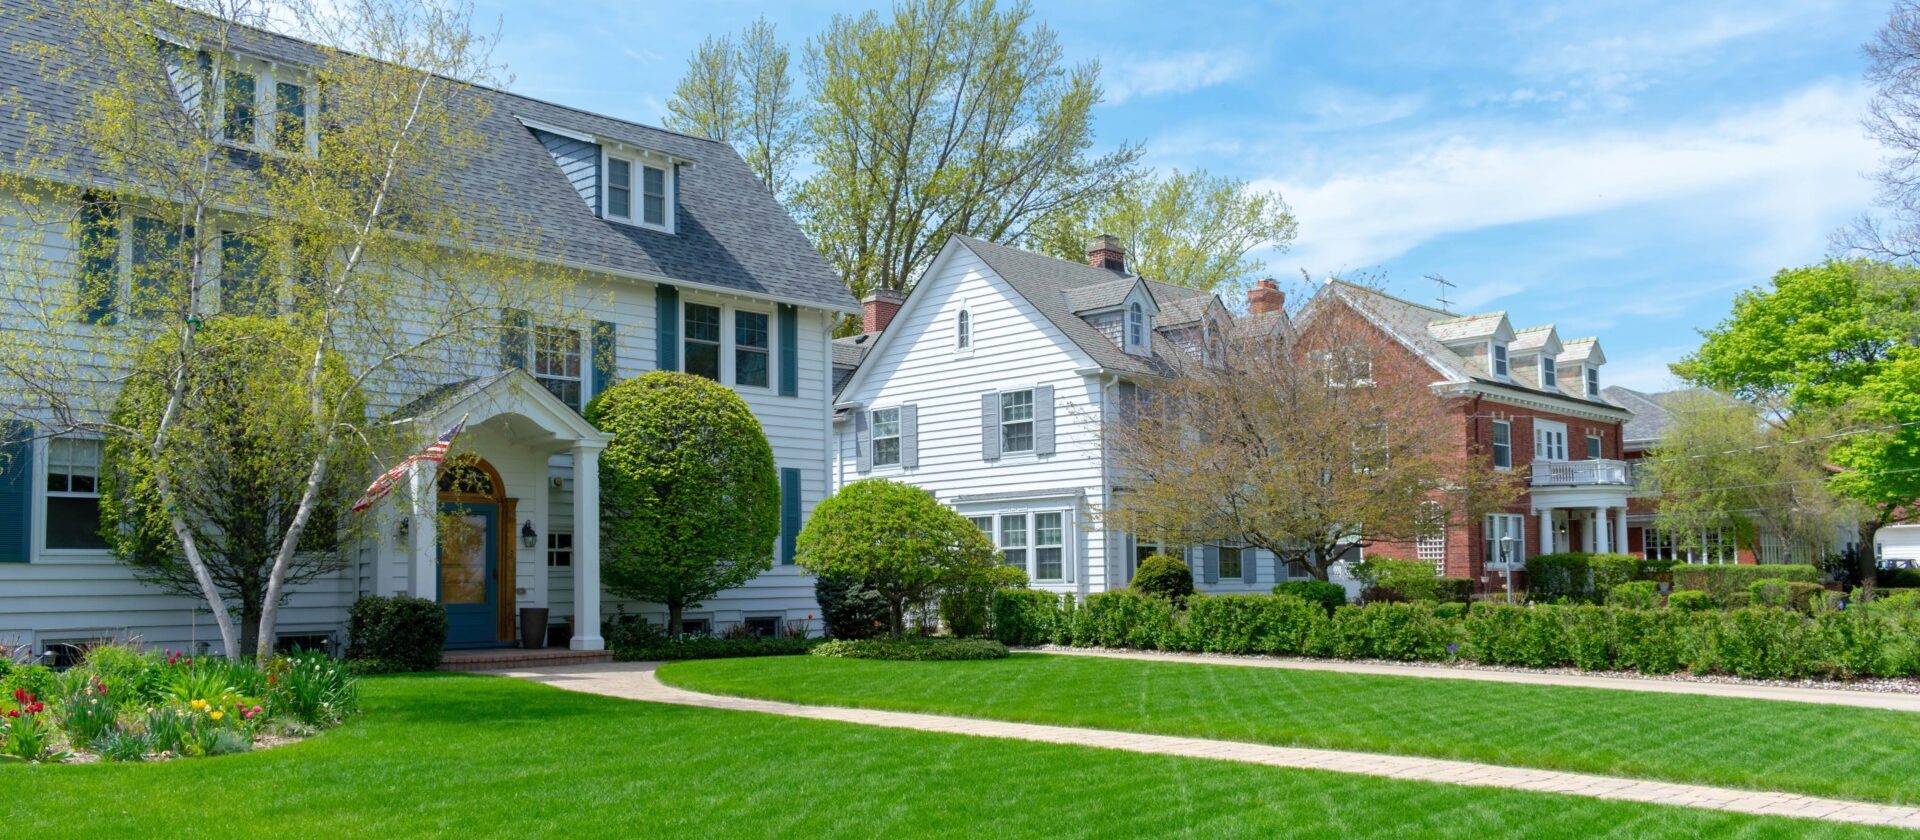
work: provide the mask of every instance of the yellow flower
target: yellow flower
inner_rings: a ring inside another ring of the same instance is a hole
[[[210,713],[210,718],[215,721],[219,721],[224,715],[224,711],[215,710]]]
[[[191,701],[190,706],[197,711],[206,709],[209,704],[203,699],[195,699]]]

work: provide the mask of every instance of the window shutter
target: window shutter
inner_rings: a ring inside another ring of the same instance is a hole
[[[1034,438],[1036,455],[1052,455],[1055,450],[1055,423],[1053,390],[1052,386],[1042,385],[1034,388]]]
[[[1201,557],[1202,577],[1203,582],[1207,584],[1217,584],[1220,578],[1219,573],[1219,548],[1214,545],[1204,545],[1199,547],[1199,552]]]
[[[1077,550],[1078,542],[1074,524],[1074,512],[1067,512],[1062,514],[1062,582],[1073,583],[1076,579],[1076,570],[1082,554]]]
[[[778,323],[779,383],[779,395],[787,397],[799,396],[798,379],[798,342],[797,307],[787,304],[779,304],[777,312]]]
[[[1132,577],[1133,565],[1136,561],[1137,551],[1137,541],[1133,535],[1129,534],[1123,539],[1121,564],[1120,569],[1127,570],[1125,580],[1121,581],[1122,585],[1130,584]]]
[[[998,460],[1001,455],[1000,422],[1000,393],[990,392],[982,395],[981,401],[982,433],[982,455],[984,460],[991,461]]]
[[[795,561],[797,538],[801,525],[801,496],[802,488],[801,471],[797,468],[782,468],[780,475],[781,503],[781,534],[780,565],[792,565]]]
[[[1259,551],[1249,546],[1241,548],[1242,577],[1245,583],[1253,585],[1258,583],[1258,563]]]
[[[593,379],[591,396],[597,396],[615,383],[617,374],[617,357],[616,326],[613,322],[595,321],[592,325],[592,363]]]
[[[870,412],[864,409],[854,412],[856,452],[856,470],[865,473],[871,471],[872,452],[870,422]]]
[[[30,437],[31,427],[20,421],[0,423],[0,441],[6,441],[0,448],[0,563],[29,563],[31,551],[31,515],[33,495],[33,443]]]
[[[502,310],[501,351],[501,366],[507,369],[528,367],[528,351],[531,329],[531,318],[529,313],[523,310],[508,308]]]
[[[656,370],[680,370],[679,357],[680,329],[678,288],[667,285],[660,285],[655,288],[656,306]]]
[[[917,468],[917,405],[913,404],[900,405],[900,440],[901,466],[906,469]]]
[[[114,324],[115,298],[119,279],[117,269],[118,244],[117,215],[114,205],[104,196],[89,193],[81,202],[77,243],[78,289],[82,321],[98,324]]]

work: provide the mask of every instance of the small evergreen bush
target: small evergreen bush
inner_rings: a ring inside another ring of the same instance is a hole
[[[1450,658],[1459,640],[1459,624],[1437,618],[1431,604],[1375,603],[1362,606],[1348,606],[1337,610],[1329,622],[1316,628],[1319,632],[1309,644],[1316,655],[1353,659],[1380,659],[1404,661],[1436,661]]]
[[[446,640],[447,624],[445,608],[437,602],[409,596],[362,596],[350,609],[348,628],[349,642],[348,659],[358,661],[357,668],[363,671],[431,671],[438,667]]]
[[[1190,601],[1185,636],[1194,649],[1210,653],[1295,655],[1307,652],[1309,641],[1330,618],[1322,605],[1289,595],[1255,595],[1196,596]]]
[[[1435,579],[1434,591],[1435,599],[1443,604],[1465,604],[1470,603],[1474,582],[1471,578],[1442,576]]]
[[[812,646],[811,654],[817,656],[894,661],[957,661],[1003,659],[1009,656],[1008,648],[999,641],[984,639],[911,637],[882,637],[867,639],[831,640]]]
[[[1125,590],[1090,595],[1075,615],[1072,636],[1072,645],[1150,650],[1177,650],[1176,632],[1177,610],[1173,602],[1167,598]]]
[[[1165,598],[1177,604],[1183,604],[1186,598],[1195,592],[1191,569],[1178,558],[1155,554],[1140,563],[1131,584],[1132,591]]]
[[[1050,643],[1055,638],[1056,626],[1065,618],[1060,595],[1045,591],[1021,589],[1005,589],[993,593],[991,610],[994,637],[1006,645],[1015,646],[1032,646]]]
[[[1460,650],[1462,657],[1485,664],[1546,668],[1565,666],[1570,660],[1569,641],[1560,619],[1560,611],[1552,607],[1530,607],[1499,605],[1484,605],[1467,616],[1465,624],[1465,640]]]
[[[826,633],[830,638],[847,639],[867,638],[886,632],[889,619],[889,610],[885,598],[862,578],[847,575],[823,574],[816,577],[815,591]]]
[[[1813,674],[1818,657],[1814,626],[1802,615],[1783,609],[1756,607],[1737,610],[1718,617],[1709,634],[1710,667],[1742,677],[1756,679],[1792,679]]]
[[[1300,580],[1278,583],[1271,592],[1276,595],[1288,595],[1322,605],[1329,615],[1337,608],[1347,604],[1346,591],[1344,587],[1327,581],[1315,580]]]
[[[1629,581],[1614,586],[1608,594],[1607,603],[1612,606],[1633,609],[1652,609],[1658,604],[1658,584],[1653,581]]]
[[[1719,608],[1719,601],[1710,593],[1697,590],[1677,590],[1670,593],[1667,600],[1667,606],[1671,609],[1683,611],[1697,612],[1713,610]]]

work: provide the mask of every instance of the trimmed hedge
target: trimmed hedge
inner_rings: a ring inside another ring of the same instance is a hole
[[[1002,659],[1009,657],[1008,648],[1000,642],[986,639],[909,637],[898,638],[886,637],[867,639],[830,640],[813,645],[811,655],[832,657],[897,661],[960,661]]]
[[[1604,603],[1613,587],[1644,577],[1645,569],[1641,560],[1631,555],[1569,552],[1537,555],[1526,559],[1530,593],[1535,600],[1550,603]]]
[[[350,609],[348,624],[348,659],[356,661],[355,669],[361,673],[386,672],[431,671],[440,665],[446,638],[447,622],[445,608],[435,601],[408,596],[368,596],[358,599]]]
[[[1650,609],[1658,606],[1658,583],[1654,581],[1627,581],[1613,587],[1607,598],[1607,603],[1612,606],[1640,609]]]
[[[1709,593],[1697,590],[1675,590],[1670,593],[1667,600],[1667,606],[1672,609],[1686,611],[1709,611],[1719,609],[1719,604],[1715,597]]]
[[[1825,589],[1820,584],[1774,578],[1756,580],[1748,587],[1752,606],[1787,609],[1811,613]]]
[[[683,635],[677,638],[661,635],[637,644],[610,645],[617,661],[664,661],[794,655],[804,654],[821,640],[794,636],[725,638],[701,635]]]
[[[1271,591],[1276,595],[1289,595],[1311,602],[1321,604],[1330,614],[1339,607],[1347,604],[1346,590],[1342,585],[1320,580],[1301,580],[1278,583]]]
[[[1724,607],[1731,609],[1747,606],[1750,600],[1750,587],[1754,582],[1767,579],[1777,579],[1815,583],[1820,580],[1820,571],[1813,566],[1804,564],[1751,565],[1726,564],[1714,565],[1678,564],[1671,567],[1672,588],[1676,590],[1697,590],[1706,592]]]
[[[1131,589],[1138,593],[1157,596],[1181,603],[1195,593],[1191,568],[1178,558],[1156,554],[1148,557],[1138,566],[1131,583]]]
[[[1090,595],[1071,618],[1070,643],[1075,646],[1176,650],[1187,649],[1175,636],[1177,608],[1169,599],[1125,590]]]
[[[1203,652],[1237,654],[1300,654],[1309,652],[1315,631],[1326,624],[1328,614],[1322,604],[1290,595],[1273,596],[1256,594],[1195,597],[1186,615],[1188,629],[1183,640],[1189,649]]]
[[[1023,589],[1004,589],[994,593],[991,605],[993,636],[1004,643],[1013,646],[1032,646],[1066,641],[1062,626],[1063,620],[1060,595],[1046,591]]]

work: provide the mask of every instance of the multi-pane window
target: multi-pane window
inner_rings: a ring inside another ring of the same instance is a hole
[[[1027,568],[1029,539],[1028,530],[1028,517],[1024,514],[1009,514],[1000,516],[1000,538],[999,545],[1006,565]]]
[[[1136,348],[1144,346],[1144,340],[1145,319],[1143,307],[1139,302],[1131,304],[1128,311],[1127,339],[1128,345]]]
[[[1217,547],[1218,553],[1218,577],[1224,579],[1244,579],[1244,549],[1239,546],[1222,545]]]
[[[1554,358],[1547,356],[1543,353],[1540,360],[1540,388],[1545,389],[1557,389],[1557,363]]]
[[[256,113],[257,79],[256,75],[236,69],[228,69],[223,96],[223,112],[222,131],[225,139],[232,142],[248,144],[255,142],[256,124]]]
[[[735,359],[735,385],[756,387],[767,387],[769,383],[771,346],[770,341],[770,320],[767,314],[758,312],[736,311],[734,315],[735,327],[734,355]]]
[[[305,90],[300,85],[287,82],[275,82],[274,144],[277,149],[288,152],[305,152],[307,148],[307,121],[305,107]]]
[[[1534,460],[1568,461],[1568,448],[1567,431],[1565,425],[1556,422],[1536,420],[1534,424],[1535,441]]]
[[[1491,347],[1492,372],[1496,377],[1505,378],[1509,377],[1509,368],[1508,349],[1506,345],[1495,342]]]
[[[684,327],[685,371],[720,382],[721,326],[721,311],[719,307],[695,303],[686,303],[684,309]]]
[[[607,184],[606,213],[610,218],[631,219],[632,178],[631,173],[632,165],[629,161],[609,157],[607,163]]]
[[[643,222],[650,225],[662,226],[666,225],[666,170],[649,166],[643,166]]]
[[[47,442],[47,480],[45,533],[47,549],[97,549],[106,547],[106,542],[100,533],[99,486],[102,446],[99,440],[75,438],[53,438]]]
[[[1676,533],[1649,527],[1646,531],[1646,544],[1645,551],[1648,559],[1664,560],[1692,564],[1715,564],[1734,563],[1737,559],[1734,543],[1722,529],[1704,529],[1691,535],[1691,540]]]
[[[1485,561],[1488,566],[1504,567],[1523,563],[1525,558],[1524,532],[1525,518],[1518,514],[1491,514],[1486,517],[1484,530],[1485,540]]]
[[[1005,392],[1001,396],[1001,431],[1003,452],[1024,452],[1034,450],[1034,393],[1030,390]]]
[[[549,532],[547,538],[547,566],[552,567],[568,567],[572,566],[573,548],[573,534],[566,532]]]
[[[579,331],[564,327],[542,325],[534,330],[533,376],[552,394],[566,404],[577,409],[582,407],[583,382],[582,367],[582,343]]]
[[[132,221],[131,266],[129,314],[137,318],[158,317],[170,309],[184,304],[184,285],[185,269],[180,226],[149,217],[135,217]]]
[[[1033,576],[1035,580],[1059,580],[1063,578],[1064,516],[1059,512],[1044,512],[1034,514],[1034,527],[1033,542],[1035,557]]]
[[[1599,399],[1601,395],[1601,389],[1598,368],[1591,366],[1586,366],[1584,372],[1586,396],[1590,399]]]
[[[973,524],[988,538],[990,543],[993,539],[994,528],[993,530],[994,517],[989,515],[982,516],[971,516],[967,517],[968,521]]]
[[[1446,515],[1437,503],[1428,502],[1423,504],[1420,528],[1416,542],[1417,559],[1433,563],[1437,575],[1445,575],[1446,543]]]
[[[221,234],[221,268],[220,279],[222,311],[231,314],[272,314],[275,309],[271,285],[263,267],[263,251],[257,243],[243,234],[229,231]]]
[[[899,408],[878,409],[871,413],[871,426],[872,463],[876,466],[892,466],[901,464],[900,413]]]
[[[1511,438],[1511,423],[1506,421],[1493,421],[1492,426],[1492,448],[1493,464],[1496,468],[1507,469],[1513,466]]]
[[[971,348],[971,320],[970,311],[962,310],[956,314],[956,350],[966,350]]]
[[[1586,457],[1590,460],[1597,460],[1603,458],[1603,439],[1600,435],[1590,434],[1585,437],[1586,443]]]

